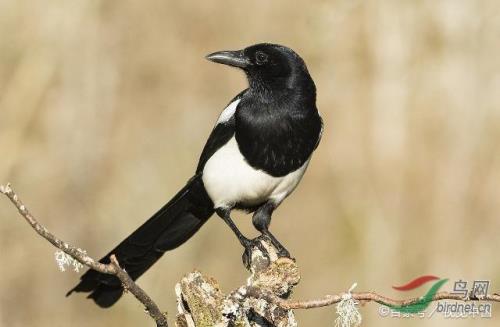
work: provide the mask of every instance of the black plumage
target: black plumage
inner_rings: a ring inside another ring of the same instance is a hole
[[[252,167],[262,170],[275,177],[284,176],[302,166],[309,158],[317,144],[322,126],[321,120],[315,107],[315,97],[305,98],[293,94],[293,90],[286,89],[276,101],[268,102],[265,98],[248,96],[243,98],[239,105],[239,110],[235,113],[236,137],[240,151]],[[311,108],[305,111],[301,108]]]
[[[184,188],[155,214],[135,231],[99,261],[106,264],[110,263],[110,255],[115,254],[122,268],[124,268],[134,281],[147,270],[167,251],[174,249],[189,239],[214,213],[213,203],[204,189],[200,174],[190,179]],[[123,289],[118,278],[114,276],[100,273],[94,270],[88,270],[81,278],[80,283],[67,293],[67,297],[74,292],[90,292],[89,298],[93,299],[100,307],[108,307],[114,304],[123,294]]]
[[[230,218],[231,209],[242,209],[255,212],[251,221],[261,233],[269,237],[283,256],[289,253],[268,230],[272,213],[279,205],[297,186],[321,137],[322,121],[316,107],[316,88],[303,60],[289,48],[273,44],[258,44],[239,51],[220,51],[206,57],[212,61],[240,68],[246,73],[250,87],[237,95],[223,112],[211,133],[200,156],[195,174],[176,196],[100,261],[107,264],[111,254],[115,254],[121,265],[135,281],[167,251],[174,249],[189,239],[215,212],[231,227],[247,252],[255,242],[244,237]],[[89,270],[81,277],[81,281],[67,295],[73,292],[86,292],[100,307],[110,307],[123,295],[122,286],[116,277]]]

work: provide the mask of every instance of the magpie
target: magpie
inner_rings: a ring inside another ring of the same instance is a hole
[[[316,88],[303,59],[290,48],[278,44],[261,43],[236,51],[221,51],[210,54],[206,58],[213,62],[239,68],[246,74],[249,86],[235,97],[221,113],[201,153],[195,174],[175,196],[146,222],[100,260],[101,263],[110,263],[110,254],[115,254],[122,267],[135,280],[147,270],[167,251],[174,249],[190,239],[215,212],[233,231],[247,254],[258,241],[249,239],[242,234],[229,215],[234,208],[253,213],[252,224],[262,235],[268,238],[284,257],[290,255],[269,230],[272,213],[295,188],[301,179],[321,138],[323,123],[316,106]],[[112,306],[120,298],[124,291],[119,280],[115,276],[103,274],[89,269],[74,288],[68,292],[67,296],[74,292],[87,292],[97,305],[104,308]]]

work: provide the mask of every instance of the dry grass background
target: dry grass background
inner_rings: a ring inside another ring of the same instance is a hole
[[[291,46],[304,57],[318,86],[318,105],[325,121],[325,134],[301,185],[274,215],[272,229],[298,259],[303,278],[295,297],[307,298],[348,289],[355,280],[359,290],[373,290],[400,297],[390,286],[429,273],[455,280],[490,279],[495,290],[500,289],[500,260],[498,255],[500,220],[500,10],[499,1],[413,1],[405,0],[369,1],[250,1],[230,4],[216,1],[100,0],[52,1],[0,0],[0,182],[11,181],[33,212],[55,233],[99,258],[167,201],[191,175],[205,140],[222,107],[247,84],[241,72],[206,62],[202,56],[215,50],[239,48],[266,40]],[[64,293],[77,282],[78,275],[58,272],[52,256],[54,249],[34,234],[5,199],[0,199],[0,326],[142,326],[151,324],[139,305],[128,295],[111,310],[100,310],[81,296],[64,297]],[[139,281],[163,309],[175,314],[173,283],[195,267],[218,278],[226,291],[240,284],[246,275],[240,263],[241,250],[230,230],[217,218],[210,221],[189,244],[166,256]],[[362,309],[367,326],[497,326],[500,312],[496,305],[493,319],[447,320],[442,318],[402,320],[378,317],[376,305],[371,304]],[[301,326],[330,326],[335,318],[334,307],[298,313]],[[237,219],[245,233],[254,233],[248,216]]]

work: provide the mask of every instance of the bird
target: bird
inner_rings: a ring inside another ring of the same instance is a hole
[[[323,122],[316,106],[316,87],[303,59],[295,52],[286,46],[269,43],[259,43],[240,50],[215,52],[205,57],[210,61],[237,68],[245,73],[249,86],[233,98],[219,116],[201,153],[195,173],[175,196],[148,220],[99,261],[109,264],[112,253],[134,281],[151,267],[166,252],[176,248],[191,238],[215,213],[230,227],[248,255],[258,240],[245,237],[231,219],[232,210],[242,210],[253,214],[252,221],[255,228],[272,242],[280,256],[291,256],[288,251],[269,230],[272,213],[297,186],[306,171],[313,153],[319,144],[323,130]],[[108,275],[90,269],[80,277],[80,281],[66,296],[76,292],[89,293],[88,297],[102,308],[108,308],[118,301],[125,290],[116,276]]]

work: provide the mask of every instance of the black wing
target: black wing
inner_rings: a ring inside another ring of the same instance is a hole
[[[214,128],[211,133],[208,139],[200,156],[198,164],[196,171],[196,174],[200,174],[203,170],[206,163],[214,153],[231,139],[234,134],[235,130],[235,120],[234,115],[227,121],[222,123],[218,123]],[[240,93],[230,101],[228,105],[241,98],[247,89]]]

